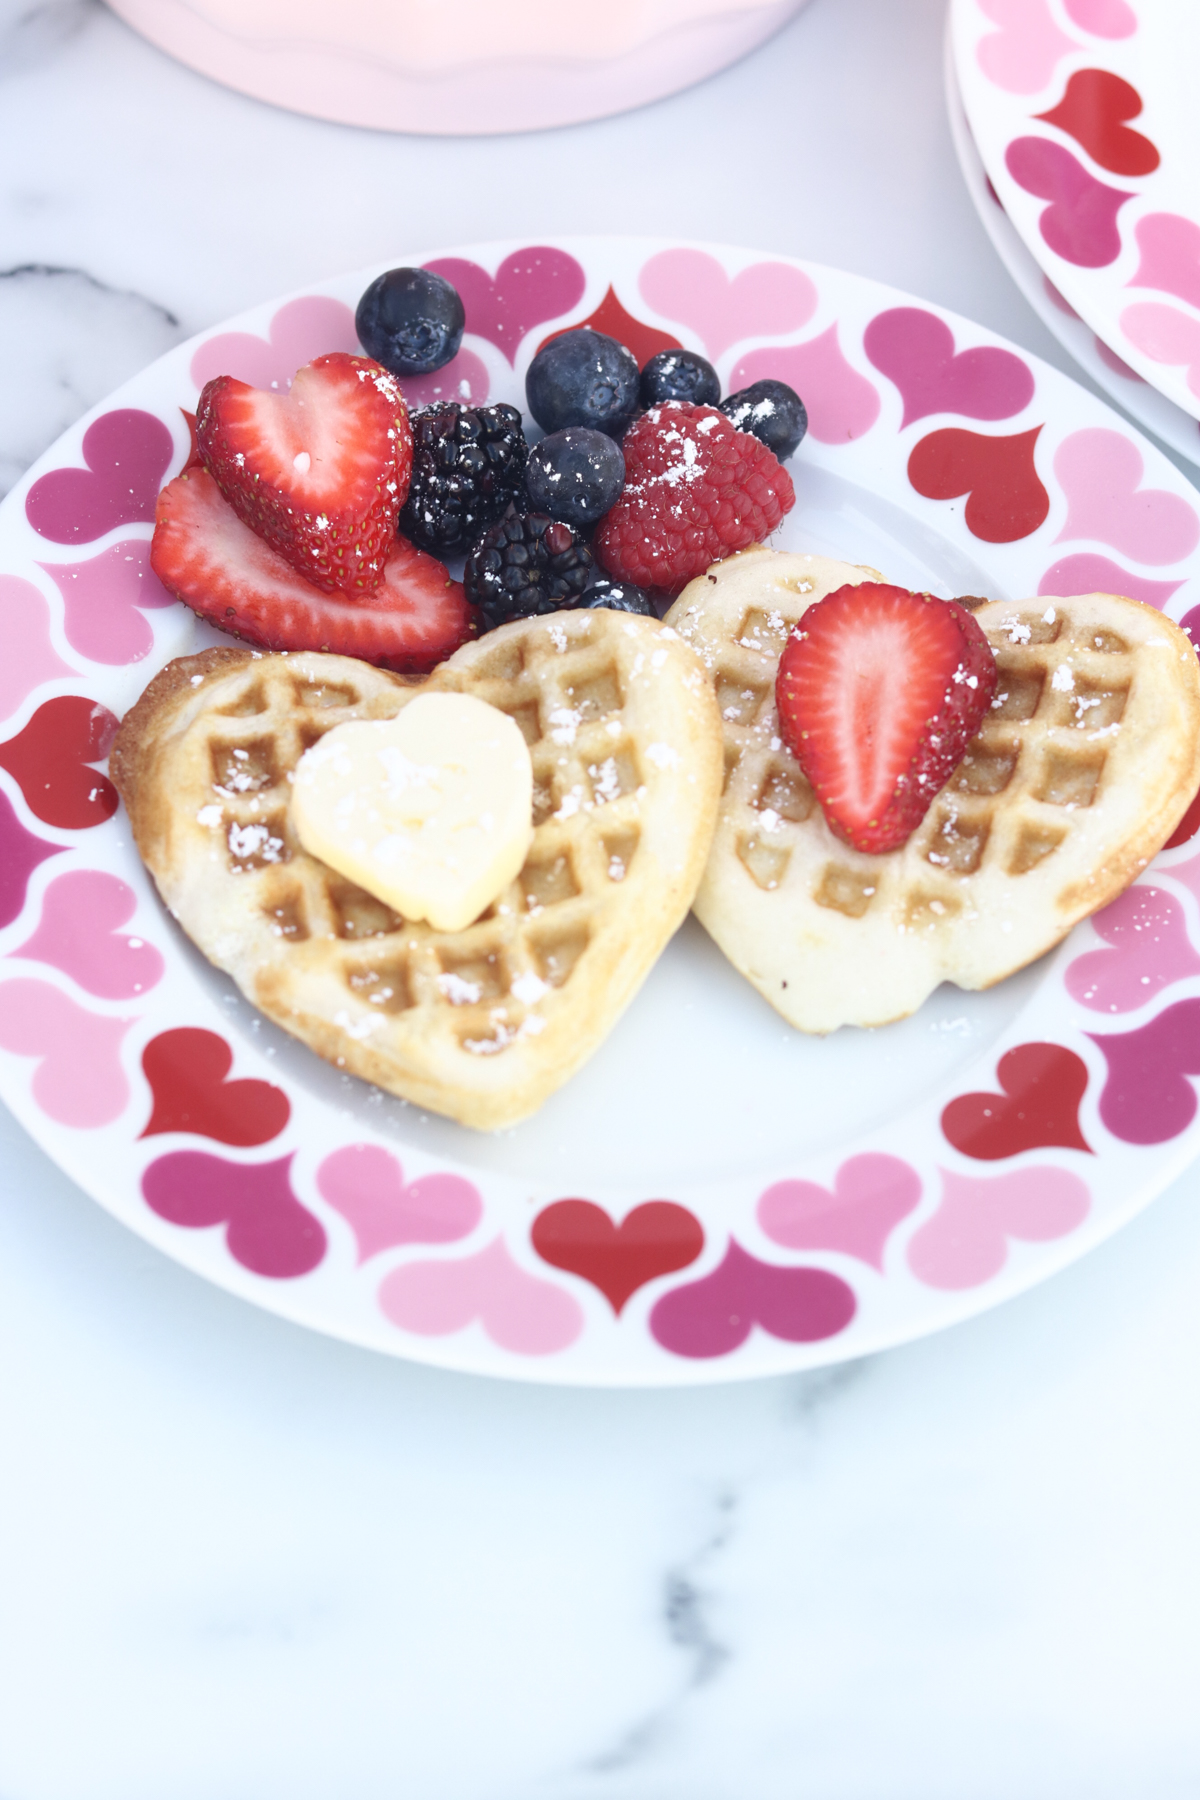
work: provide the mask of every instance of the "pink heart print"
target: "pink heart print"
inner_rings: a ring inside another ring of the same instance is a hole
[[[1150,566],[1173,563],[1190,554],[1200,540],[1200,518],[1187,500],[1166,490],[1141,488],[1145,462],[1135,442],[1121,432],[1094,427],[1076,432],[1064,440],[1054,456],[1054,471],[1068,503],[1068,516],[1055,541],[1094,538]]]
[[[882,1271],[884,1249],[894,1227],[917,1207],[921,1194],[921,1179],[911,1165],[889,1154],[867,1153],[850,1158],[836,1173],[833,1192],[811,1181],[789,1180],[774,1184],[761,1195],[757,1207],[757,1219],[765,1234],[779,1244],[795,1249],[842,1251]]]
[[[0,574],[0,638],[5,648],[0,660],[0,719],[9,717],[33,689],[60,676],[72,677],[76,672],[59,657],[51,642],[49,605],[42,593],[31,583],[17,576]]]
[[[403,376],[402,387],[406,401],[410,407],[426,406],[448,401],[463,405],[478,407],[486,403],[489,392],[489,376],[483,361],[470,348],[464,348],[446,365],[428,376]]]
[[[24,907],[29,877],[42,862],[64,851],[65,846],[55,845],[32,834],[22,825],[6,795],[0,790],[0,928],[6,927],[19,917]]]
[[[1005,152],[1005,164],[1011,176],[1026,192],[1050,203],[1039,216],[1039,232],[1049,248],[1064,260],[1078,267],[1094,268],[1105,267],[1117,258],[1122,247],[1116,217],[1132,192],[1114,189],[1094,178],[1067,148],[1044,137],[1026,136],[1011,141]]]
[[[159,418],[139,409],[118,409],[99,416],[86,431],[81,445],[85,467],[63,467],[48,472],[33,484],[25,499],[27,521],[40,536],[55,543],[88,543],[123,525],[154,520],[158,493],[175,453],[171,432]]]
[[[652,1336],[672,1354],[697,1359],[730,1355],[746,1341],[755,1325],[773,1337],[792,1343],[817,1342],[838,1335],[853,1319],[857,1304],[853,1290],[841,1277],[820,1268],[786,1266],[765,1262],[751,1255],[731,1237],[724,1260],[706,1276],[667,1291],[653,1306],[649,1320]]]
[[[648,259],[639,276],[640,295],[661,315],[694,330],[710,357],[714,362],[731,345],[747,338],[790,334],[806,324],[817,308],[817,290],[808,275],[788,264],[764,261],[750,265],[731,278],[714,256],[702,251],[682,248],[662,251]]]
[[[0,1048],[40,1061],[32,1081],[32,1096],[41,1111],[56,1122],[80,1129],[96,1128],[117,1119],[128,1104],[130,1088],[119,1058],[119,1044],[133,1021],[94,1015],[45,982],[33,980],[13,980],[0,984]]]
[[[578,261],[560,248],[529,245],[505,257],[492,277],[478,264],[462,258],[440,258],[423,266],[442,276],[458,289],[466,314],[466,332],[492,342],[513,365],[521,342],[535,326],[560,317],[577,305],[586,290],[586,276]]]
[[[162,977],[165,965],[160,952],[143,938],[119,933],[119,927],[127,923],[137,908],[135,892],[118,877],[99,871],[81,870],[63,874],[50,883],[43,898],[41,921],[31,937],[11,954],[60,969],[90,993],[105,999],[127,999],[152,989]]]
[[[1036,384],[1030,367],[1012,352],[993,346],[978,346],[956,353],[953,332],[938,316],[916,307],[899,307],[878,315],[870,322],[863,337],[867,358],[898,387],[903,401],[902,429],[914,421],[938,413],[951,413],[982,420],[1008,419],[1023,411],[1033,398]]]
[[[1154,362],[1170,367],[1185,366],[1188,391],[1200,398],[1200,321],[1180,312],[1177,308],[1153,302],[1141,302],[1126,308],[1120,316],[1120,325],[1130,342]]]
[[[827,445],[842,445],[866,435],[880,414],[880,398],[873,384],[849,363],[840,348],[836,322],[814,339],[801,344],[753,350],[740,359],[729,378],[729,390],[733,393],[764,378],[784,379],[802,397],[807,411],[809,435]]]
[[[83,561],[65,565],[38,564],[57,585],[64,602],[64,632],[73,649],[86,658],[107,665],[126,665],[143,659],[153,646],[153,631],[143,612],[176,604],[150,568],[150,540],[132,539],[121,541]]]
[[[296,1199],[289,1177],[292,1154],[269,1163],[239,1164],[206,1152],[177,1150],[151,1163],[142,1177],[142,1192],[152,1211],[172,1223],[191,1230],[226,1225],[226,1246],[233,1259],[251,1272],[272,1279],[294,1279],[312,1272],[324,1259],[328,1242],[322,1224]]]
[[[1200,901],[1200,857],[1194,857],[1189,860],[1162,868],[1161,872],[1172,880],[1180,883]]]
[[[1121,39],[1134,34],[1137,29],[1137,18],[1126,0],[1064,0],[1064,8],[1068,16],[1074,23],[1090,33],[1110,40]]]
[[[982,1285],[1002,1272],[1008,1257],[1008,1239],[1040,1243],[1066,1236],[1082,1224],[1090,1209],[1090,1193],[1084,1182],[1072,1172],[1053,1166],[1031,1166],[989,1179],[942,1170],[943,1197],[937,1212],[912,1235],[906,1256],[913,1273],[925,1286],[957,1292]]]
[[[1139,1008],[1172,982],[1200,971],[1200,957],[1190,944],[1182,907],[1169,893],[1152,886],[1134,886],[1092,917],[1091,925],[1110,948],[1089,952],[1075,959],[1066,970],[1065,985],[1074,999],[1094,1010],[1118,1014]]]
[[[1126,285],[1133,287],[1146,287],[1173,294],[1200,309],[1200,226],[1195,221],[1174,213],[1151,213],[1137,221],[1134,234],[1140,251],[1140,265]]]
[[[1068,597],[1096,593],[1108,593],[1134,598],[1160,611],[1185,581],[1159,581],[1133,574],[1108,558],[1095,553],[1076,553],[1059,559],[1045,572],[1038,586],[1038,596]]]
[[[406,1263],[388,1274],[380,1285],[378,1300],[385,1317],[402,1329],[423,1336],[442,1336],[460,1332],[477,1320],[488,1337],[501,1348],[523,1355],[541,1356],[563,1351],[580,1336],[585,1318],[576,1300],[558,1286],[525,1273],[513,1259],[500,1236],[481,1251],[466,1258]]]
[[[1046,0],[979,0],[980,11],[1001,28],[980,40],[976,54],[980,68],[991,83],[1006,92],[1022,95],[1037,93],[1048,83],[1063,55],[1078,47],[1055,23]]]
[[[1100,1118],[1111,1134],[1124,1142],[1141,1145],[1162,1143],[1181,1134],[1191,1123],[1197,1111],[1196,1089],[1187,1078],[1200,1076],[1200,999],[1190,998],[1168,1007],[1151,1023],[1127,1033],[1105,1035],[1089,1034],[1108,1062],[1109,1074],[1099,1105]]]
[[[330,1154],[317,1168],[316,1186],[328,1204],[347,1220],[355,1234],[359,1265],[386,1249],[402,1244],[451,1242],[467,1236],[479,1222],[484,1207],[476,1186],[450,1173],[434,1173],[405,1184],[402,1164],[381,1146],[358,1143]]]
[[[224,374],[258,388],[287,392],[298,369],[319,356],[339,351],[361,353],[352,310],[339,300],[322,296],[304,296],[286,303],[273,315],[266,339],[249,332],[222,332],[199,345],[192,359],[190,374],[197,388]]]

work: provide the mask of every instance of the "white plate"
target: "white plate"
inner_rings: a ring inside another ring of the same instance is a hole
[[[1135,423],[1200,468],[1200,423],[1145,381],[1090,329],[1044,274],[1009,219],[991,187],[963,108],[948,32],[946,45],[945,78],[948,117],[955,149],[969,195],[995,249],[1018,288],[1049,331],[1083,369]]]
[[[1191,0],[951,0],[950,23],[956,74],[967,121],[989,179],[1024,245],[1061,295],[1111,351],[1192,418],[1200,419],[1200,138],[1195,92],[1200,61],[1200,11]]]
[[[261,308],[168,354],[62,437],[0,507],[0,603],[7,625],[0,697],[0,1092],[34,1135],[87,1192],[168,1255],[256,1303],[348,1340],[454,1368],[565,1383],[682,1383],[772,1373],[857,1356],[974,1314],[1067,1264],[1135,1213],[1193,1157],[1200,1141],[1186,1050],[1153,1048],[1200,1009],[1195,847],[1171,850],[1143,885],[1169,924],[1129,1002],[1130,940],[1111,919],[1105,991],[1129,1005],[1115,1017],[1076,997],[1078,958],[1103,942],[1089,923],[1056,954],[985,995],[944,988],[910,1021],[810,1040],[788,1029],[689,921],[598,1055],[533,1121],[501,1136],[477,1136],[344,1077],[259,1017],[170,924],[139,862],[100,766],[107,731],[161,664],[216,637],[142,575],[157,485],[182,465],[199,384],[220,370],[281,386],[312,354],[353,344],[352,305],[376,269]],[[855,276],[738,249],[585,238],[551,245],[486,244],[453,253],[470,329],[457,363],[420,389],[520,401],[526,364],[549,329],[594,318],[647,353],[668,334],[711,355],[728,391],[771,371],[806,395],[812,428],[792,463],[799,499],[777,542],[871,563],[913,588],[1007,598],[1114,586],[1159,601],[1177,618],[1200,602],[1197,496],[1160,452],[1067,378],[960,318]],[[1041,1099],[1058,1122],[982,1157],[940,1124],[948,1101],[1005,1114],[996,1069],[1027,1077],[1040,1044]],[[977,462],[975,506],[918,492],[907,472],[916,447],[947,431]],[[1152,1092],[1131,1128],[1107,1072],[1104,1039],[1145,1029]],[[1020,475],[999,479],[996,440],[1018,443]]]

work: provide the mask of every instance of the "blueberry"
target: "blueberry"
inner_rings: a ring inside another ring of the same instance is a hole
[[[782,461],[791,456],[805,435],[808,423],[806,410],[799,396],[785,383],[771,379],[763,379],[719,402],[720,410],[728,415],[736,428],[756,436]]]
[[[670,400],[716,405],[720,397],[719,379],[713,365],[697,353],[683,349],[660,351],[648,361],[642,370],[640,380],[640,401],[645,408]]]
[[[654,617],[658,617],[656,609],[646,592],[633,584],[601,577],[589,587],[577,604],[577,609],[608,609]]]
[[[380,275],[364,292],[356,310],[356,330],[366,353],[397,376],[429,374],[444,366],[458,353],[465,325],[464,303],[454,287],[441,276],[422,268],[397,268]]]
[[[639,371],[635,356],[616,340],[586,327],[566,332],[543,347],[534,358],[525,377],[528,408],[545,431],[553,433],[570,426],[587,427],[619,438],[637,408]]]
[[[546,436],[530,449],[525,476],[526,491],[533,508],[578,527],[591,526],[610,510],[620,496],[624,485],[624,459],[620,446],[602,432],[581,427],[569,427]]]

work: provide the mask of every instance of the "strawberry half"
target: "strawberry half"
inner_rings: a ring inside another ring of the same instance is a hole
[[[962,758],[991,704],[998,680],[995,659],[982,629],[963,606],[887,585],[867,583],[845,586],[806,609],[781,655],[776,694],[782,736],[809,779],[832,830],[858,850],[877,854],[900,847],[914,831]]]
[[[443,563],[396,536],[377,593],[354,600],[316,590],[240,520],[205,469],[197,469],[174,479],[159,495],[150,564],[165,587],[201,617],[234,636],[272,651],[320,650],[350,656],[404,673],[425,673],[476,633],[475,619],[459,582],[452,581]]]
[[[197,410],[196,441],[201,460],[238,516],[310,582],[324,591],[361,596],[379,587],[411,476],[412,442],[404,399],[395,377],[371,359],[340,352],[321,357],[299,370],[287,395],[258,390],[227,375],[212,380],[202,390]]]

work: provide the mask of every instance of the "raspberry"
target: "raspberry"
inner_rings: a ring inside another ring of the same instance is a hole
[[[627,477],[623,494],[597,528],[593,547],[605,569],[618,579],[674,595],[718,558],[762,540],[774,531],[795,500],[792,480],[773,454],[757,438],[739,430],[715,407],[668,401],[634,421],[623,441]]]

